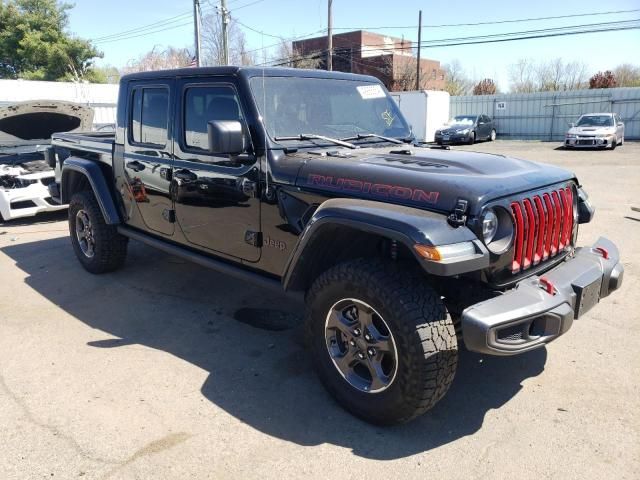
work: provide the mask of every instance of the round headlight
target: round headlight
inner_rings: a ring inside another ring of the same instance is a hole
[[[504,254],[511,246],[513,238],[514,230],[513,220],[511,214],[501,207],[495,207],[487,210],[482,217],[482,237],[485,244],[490,251],[495,254]]]
[[[483,239],[485,244],[489,244],[493,240],[498,229],[498,218],[493,210],[488,210],[485,214],[483,218],[482,225],[482,229]]]

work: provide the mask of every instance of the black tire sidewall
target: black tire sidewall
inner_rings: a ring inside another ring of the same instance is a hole
[[[127,239],[118,234],[112,225],[107,225],[105,221],[97,201],[92,192],[82,191],[74,194],[69,202],[68,219],[71,242],[76,256],[86,270],[92,273],[103,273],[115,270],[123,264],[126,254]],[[91,222],[94,245],[94,257],[87,257],[80,247],[75,230],[76,216],[79,210],[84,210]]]
[[[389,425],[403,422],[415,416],[415,412],[420,408],[419,398],[423,387],[422,383],[424,354],[419,336],[414,327],[400,324],[400,319],[405,308],[402,303],[391,295],[385,297],[384,288],[377,288],[369,283],[365,276],[360,283],[342,279],[325,285],[314,297],[308,306],[307,321],[307,343],[310,347],[318,375],[326,388],[345,409],[364,420],[381,425]],[[327,314],[336,302],[347,298],[358,299],[373,307],[384,319],[391,331],[395,344],[397,356],[397,368],[395,376],[390,386],[381,392],[373,393],[362,392],[349,384],[342,376],[334,365],[327,348],[324,328]],[[446,310],[442,304],[442,315],[446,317]]]
[[[84,210],[92,224],[92,228],[95,230],[96,221],[88,203],[88,194],[81,192],[73,195],[69,205],[68,215],[69,223],[69,231],[73,248],[77,258],[88,269],[93,265],[93,261],[98,254],[98,242],[96,241],[94,255],[91,259],[85,255],[80,246],[75,229],[76,225],[77,214],[80,210]]]

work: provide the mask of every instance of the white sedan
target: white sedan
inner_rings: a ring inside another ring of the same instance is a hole
[[[571,124],[571,127],[566,134],[564,144],[565,148],[608,148],[614,149],[619,145],[623,145],[624,141],[624,124],[616,113],[589,113],[581,116],[576,124]]]

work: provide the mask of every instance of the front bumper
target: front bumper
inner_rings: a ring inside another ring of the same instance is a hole
[[[470,137],[470,133],[464,134],[458,133],[447,135],[440,134],[436,134],[434,137],[435,142],[439,144],[445,144],[464,143],[468,142]]]
[[[48,188],[40,181],[22,188],[6,189],[0,189],[0,213],[5,221],[36,215],[42,212],[48,212],[66,209],[68,205],[61,205],[50,196]]]
[[[588,137],[566,138],[564,143],[565,147],[576,148],[603,148],[610,147],[614,139],[614,135],[603,137]]]
[[[465,309],[462,314],[462,325],[463,339],[468,350],[495,355],[513,355],[540,347],[552,341],[569,330],[573,322],[610,293],[618,289],[622,284],[624,269],[620,262],[618,248],[608,239],[602,237],[590,248],[577,249],[575,256],[541,276],[532,276],[519,283],[517,287],[497,297],[479,303]]]

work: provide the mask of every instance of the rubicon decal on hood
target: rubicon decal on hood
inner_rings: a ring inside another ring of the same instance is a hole
[[[420,203],[435,204],[439,196],[439,192],[428,192],[421,189],[414,189],[403,186],[375,183],[347,178],[335,178],[332,176],[327,176],[315,174],[309,174],[307,178],[307,184],[313,186],[317,186],[332,190],[354,193],[363,193],[382,198],[392,198],[400,200],[410,200]]]

